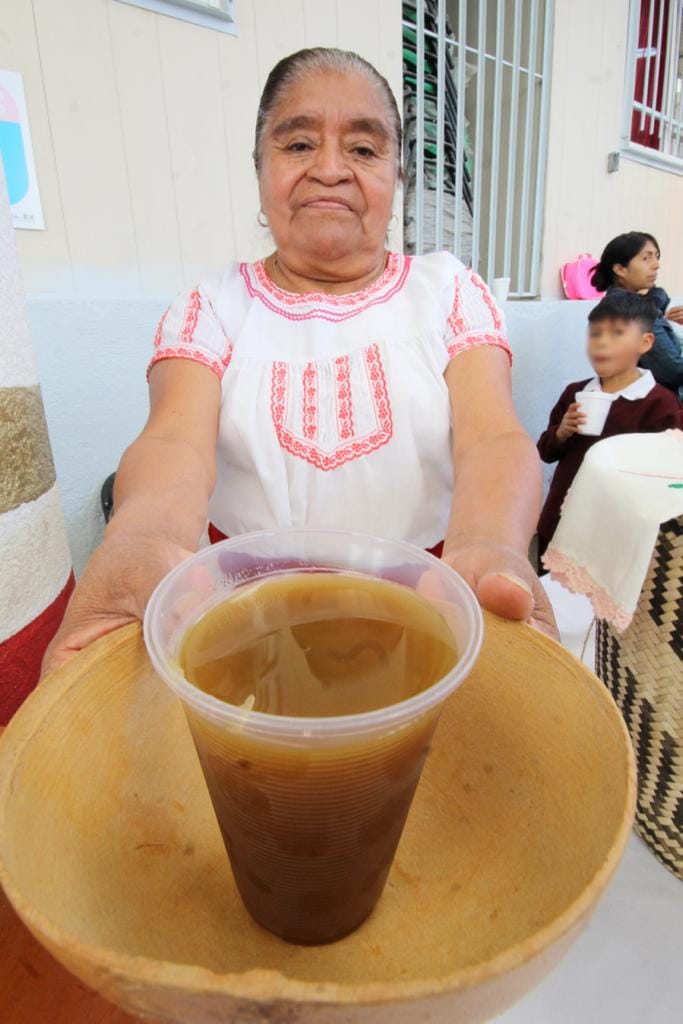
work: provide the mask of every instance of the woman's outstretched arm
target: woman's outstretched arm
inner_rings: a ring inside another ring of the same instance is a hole
[[[184,358],[159,362],[150,373],[150,414],[142,433],[124,453],[116,477],[113,514],[101,543],[90,559],[76,587],[59,630],[48,649],[43,664],[43,674],[61,664],[73,654],[101,636],[143,616],[148,597],[161,578],[196,548],[206,521],[207,505],[215,482],[215,459],[220,401],[220,383],[212,370]]]
[[[557,635],[553,614],[545,592],[528,560],[527,551],[539,517],[542,492],[540,462],[535,446],[518,421],[512,401],[508,356],[500,349],[489,345],[466,350],[451,360],[445,374],[451,400],[453,427],[454,492],[443,558],[464,575],[475,591],[482,606],[504,617],[531,621],[552,635]]]

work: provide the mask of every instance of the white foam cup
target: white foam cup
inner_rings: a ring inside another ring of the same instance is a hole
[[[578,431],[581,435],[597,436],[601,435],[611,406],[612,399],[610,395],[600,391],[580,391],[575,394],[575,400],[579,405],[579,410],[586,418],[585,422],[579,426]]]

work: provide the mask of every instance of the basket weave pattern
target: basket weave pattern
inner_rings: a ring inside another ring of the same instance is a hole
[[[636,829],[655,854],[674,874],[683,879],[683,516],[662,525],[634,617],[627,630],[620,635],[604,620],[598,620],[596,640],[596,673],[608,687],[621,711],[632,739],[638,768],[638,798],[636,814]]]

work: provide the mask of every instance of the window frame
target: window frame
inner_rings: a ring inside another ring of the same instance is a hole
[[[159,14],[172,17],[186,22],[232,35],[237,35],[237,29],[235,19],[235,0],[221,0],[222,10],[203,5],[202,0],[116,0],[123,3]]]
[[[626,60],[624,96],[620,152],[624,158],[678,175],[683,175],[683,156],[678,157],[632,141],[631,134],[635,100],[634,96],[640,25],[641,0],[630,0]],[[678,134],[679,145],[683,144],[683,128]],[[669,40],[667,46],[675,45]],[[669,98],[665,96],[664,103]],[[679,0],[672,0],[677,4]]]

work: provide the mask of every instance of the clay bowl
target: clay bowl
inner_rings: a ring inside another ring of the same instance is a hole
[[[487,1020],[527,992],[554,966],[580,931],[620,860],[633,818],[635,772],[628,736],[611,697],[599,681],[564,649],[529,628],[488,618],[484,649],[473,674],[447,703],[384,895],[368,921],[352,936],[326,947],[296,947],[274,937],[252,922],[239,900],[180,705],[150,669],[137,625],[103,638],[46,681],[19,712],[0,741],[0,878],[14,907],[35,936],[76,976],[125,1009],[176,1024],[272,1022],[315,1024],[449,1024]]]

